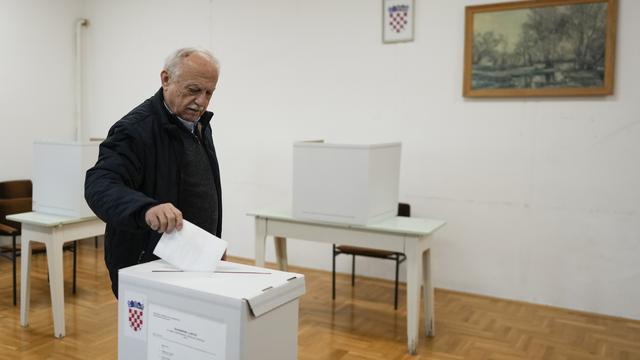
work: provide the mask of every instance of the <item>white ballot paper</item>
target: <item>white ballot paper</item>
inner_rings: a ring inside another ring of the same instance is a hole
[[[157,256],[179,269],[186,271],[195,271],[210,272],[214,271],[229,243],[211,234],[197,226],[183,219],[183,228],[179,231],[175,230],[170,233],[164,233],[156,246],[153,253]]]

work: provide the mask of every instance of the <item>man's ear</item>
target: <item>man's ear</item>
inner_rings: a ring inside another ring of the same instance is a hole
[[[162,70],[160,75],[161,77],[161,83],[163,88],[165,88],[168,86],[170,78],[169,75],[168,71],[164,70]]]

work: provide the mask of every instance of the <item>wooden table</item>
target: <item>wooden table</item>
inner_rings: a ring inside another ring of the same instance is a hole
[[[46,247],[54,328],[54,336],[60,338],[65,337],[63,266],[63,245],[67,242],[103,235],[106,226],[101,220],[94,216],[82,218],[78,218],[32,212],[8,215],[7,219],[22,223],[21,244],[21,277],[20,300],[20,322],[23,327],[28,326],[28,316],[30,297],[30,277],[31,241],[44,243]]]
[[[364,226],[323,222],[293,218],[289,211],[258,210],[247,214],[255,218],[255,262],[257,266],[264,266],[266,236],[275,236],[276,256],[281,270],[287,271],[286,238],[294,238],[322,242],[332,244],[338,242],[345,245],[367,247],[404,253],[407,257],[407,338],[408,352],[414,356],[419,341],[420,299],[420,288],[423,283],[425,319],[425,328],[427,336],[435,336],[434,317],[434,301],[431,271],[431,242],[434,232],[445,225],[445,221],[410,217],[396,217],[374,224]]]

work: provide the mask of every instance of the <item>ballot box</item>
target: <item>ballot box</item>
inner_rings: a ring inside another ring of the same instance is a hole
[[[304,275],[221,261],[214,272],[181,272],[162,260],[159,260],[119,270],[118,329],[118,359],[206,360],[295,360],[297,356],[297,340],[299,297],[305,293]]]
[[[335,144],[322,141],[305,141],[294,143],[293,154],[293,216],[297,218],[360,225],[372,224],[397,215],[398,202],[401,143],[359,144]]]
[[[95,216],[84,199],[84,183],[86,171],[97,162],[99,142],[82,143],[78,142],[56,142],[36,141],[33,146],[33,211],[79,218]]]

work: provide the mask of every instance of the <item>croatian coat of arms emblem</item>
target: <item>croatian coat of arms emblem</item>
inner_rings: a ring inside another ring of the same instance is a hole
[[[389,21],[388,25],[394,32],[399,33],[403,32],[408,22],[409,5],[394,5],[387,8],[389,15]]]
[[[143,319],[144,303],[134,300],[127,300],[128,310],[128,320],[130,328],[135,332],[141,331],[143,323]]]

